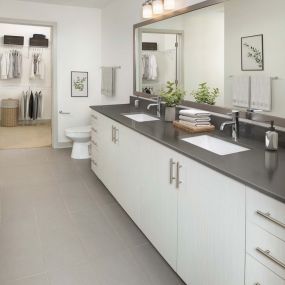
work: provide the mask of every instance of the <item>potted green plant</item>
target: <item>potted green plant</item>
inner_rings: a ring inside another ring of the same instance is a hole
[[[165,103],[166,108],[165,109],[165,121],[174,121],[176,117],[176,107],[183,99],[185,95],[185,93],[182,89],[178,88],[176,84],[173,82],[168,81],[166,85],[166,90],[163,90],[160,94],[160,95]]]
[[[194,98],[197,103],[202,103],[211,105],[215,105],[216,101],[216,99],[220,94],[220,92],[218,88],[213,88],[211,91],[210,87],[208,87],[206,82],[199,84],[199,86],[198,90],[193,91],[191,94]]]

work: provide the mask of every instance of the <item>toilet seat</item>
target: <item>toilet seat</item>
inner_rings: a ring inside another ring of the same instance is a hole
[[[68,128],[64,131],[67,133],[91,133],[91,126],[83,126],[79,127]]]

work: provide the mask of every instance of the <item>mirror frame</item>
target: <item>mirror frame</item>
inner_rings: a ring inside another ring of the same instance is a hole
[[[154,96],[145,93],[136,91],[136,78],[137,74],[136,59],[136,29],[143,27],[147,25],[165,20],[178,16],[191,12],[212,6],[218,4],[227,2],[229,0],[206,0],[196,4],[164,14],[148,20],[133,25],[133,95],[147,99],[150,99]],[[279,126],[285,128],[285,118],[273,116],[262,113],[251,113],[245,110],[240,110],[240,117],[247,120],[251,121],[255,121],[261,123],[266,123],[269,121],[274,120],[276,126]],[[205,104],[198,103],[191,101],[185,100],[179,105],[181,106],[197,108],[202,110],[206,110],[215,113],[226,114],[232,111],[233,109],[219,106],[213,106]]]

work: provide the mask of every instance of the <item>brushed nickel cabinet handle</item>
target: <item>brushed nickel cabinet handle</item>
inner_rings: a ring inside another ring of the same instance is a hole
[[[270,250],[264,250],[259,247],[257,247],[256,250],[258,252],[266,257],[272,261],[277,264],[284,269],[285,269],[285,263],[284,263],[273,256],[271,254]]]
[[[114,128],[114,142],[116,145],[119,141],[119,129],[115,127]]]
[[[170,169],[169,176],[169,183],[172,184],[173,182],[174,179],[175,181],[175,178],[173,174],[173,167],[175,164],[174,160],[171,158],[169,164],[169,171]]]
[[[270,221],[276,224],[285,229],[285,224],[280,221],[276,220],[278,219],[273,218],[269,212],[265,213],[259,210],[257,210],[256,213],[261,216]]]
[[[182,167],[179,162],[177,162],[176,167],[176,188],[179,189],[179,187],[182,182],[180,179],[180,170]]]
[[[114,130],[115,130],[114,126],[112,126],[112,142],[114,142]]]

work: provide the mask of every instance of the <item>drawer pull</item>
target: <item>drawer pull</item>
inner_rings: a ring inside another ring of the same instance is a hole
[[[180,179],[180,170],[182,167],[179,162],[177,162],[176,167],[176,189],[179,189],[180,185],[181,183],[182,185],[182,181]]]
[[[285,229],[285,224],[272,217],[270,213],[268,212],[269,213],[265,213],[259,210],[257,210],[256,213],[261,216],[270,221],[276,224]]]
[[[91,128],[92,131],[96,133],[97,133],[97,129],[93,128]]]
[[[171,184],[174,182],[172,181],[176,179],[175,178],[173,174],[173,166],[175,165],[175,161],[174,163],[173,159],[170,159],[169,165],[170,169],[169,178],[169,183]]]
[[[263,255],[283,268],[284,270],[285,268],[285,263],[284,263],[276,258],[272,256],[270,250],[262,250],[261,248],[257,247],[256,250],[257,251],[261,254]]]

